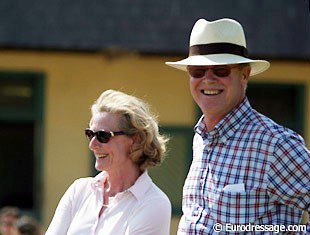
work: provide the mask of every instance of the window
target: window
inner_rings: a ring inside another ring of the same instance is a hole
[[[182,199],[182,193],[183,185],[189,169],[192,159],[192,140],[194,133],[192,127],[163,127],[161,131],[165,135],[169,136],[170,140],[168,143],[167,150],[168,150],[167,155],[164,161],[161,166],[152,168],[150,170],[150,175],[155,183],[159,187],[166,193],[170,200],[172,205],[173,214],[181,215]]]
[[[295,84],[277,84],[255,83],[249,83],[247,90],[247,95],[250,102],[253,108],[272,119],[276,122],[291,129],[292,129],[302,135],[304,134],[304,117],[305,95],[305,88],[303,85]]]
[[[9,205],[18,207],[23,210],[39,215],[39,211],[41,198],[41,169],[43,133],[42,126],[43,92],[43,75],[40,73],[28,73],[0,72],[0,162],[0,207]]]

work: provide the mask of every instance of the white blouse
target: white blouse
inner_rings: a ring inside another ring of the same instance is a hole
[[[146,171],[137,179],[134,185],[127,190],[117,194],[109,200],[109,206],[105,209],[99,218],[100,211],[103,204],[103,192],[101,179],[105,177],[103,171],[95,177],[83,178],[77,180],[71,185],[63,196],[59,203],[51,223],[45,235],[169,235],[170,231],[171,209],[171,205],[167,196],[154,184]]]

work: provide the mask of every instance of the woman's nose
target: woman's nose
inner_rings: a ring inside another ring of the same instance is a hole
[[[92,150],[97,148],[100,147],[100,143],[97,139],[95,135],[89,142],[89,149]]]

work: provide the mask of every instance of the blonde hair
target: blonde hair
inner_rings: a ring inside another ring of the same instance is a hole
[[[157,118],[151,113],[149,105],[140,99],[134,96],[128,95],[122,92],[113,90],[105,90],[91,107],[92,116],[98,113],[103,112],[116,113],[121,115],[119,126],[120,129],[130,136],[138,135],[140,139],[139,143],[134,144],[131,150],[130,157],[134,163],[138,164],[141,170],[143,170],[158,165],[163,161],[166,150],[166,145],[168,138],[160,134],[159,131]],[[92,123],[92,118],[89,122]]]

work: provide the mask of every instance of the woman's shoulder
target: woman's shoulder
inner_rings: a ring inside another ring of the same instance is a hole
[[[89,184],[89,186],[92,182],[94,178],[95,177],[83,177],[81,178],[75,179],[73,183],[75,185],[80,186],[84,186]]]
[[[152,183],[151,192],[151,193],[150,197],[155,199],[157,200],[159,199],[165,202],[170,204],[170,201],[168,197],[165,192],[154,183]]]
[[[171,206],[171,203],[168,197],[164,191],[157,185],[153,182],[151,182],[151,184],[149,188],[146,192],[145,194],[144,201],[148,203],[152,202],[156,202],[157,206],[160,203],[166,206]]]
[[[86,193],[89,192],[90,192],[91,186],[92,183],[94,178],[92,177],[82,177],[84,178],[79,178],[74,180],[70,187],[71,190],[74,195],[88,194]]]
[[[166,194],[153,182],[147,171],[140,176],[135,185],[131,189],[131,191],[136,197],[139,200],[143,203],[153,201],[161,201],[164,203],[169,203],[170,205],[170,201]]]

